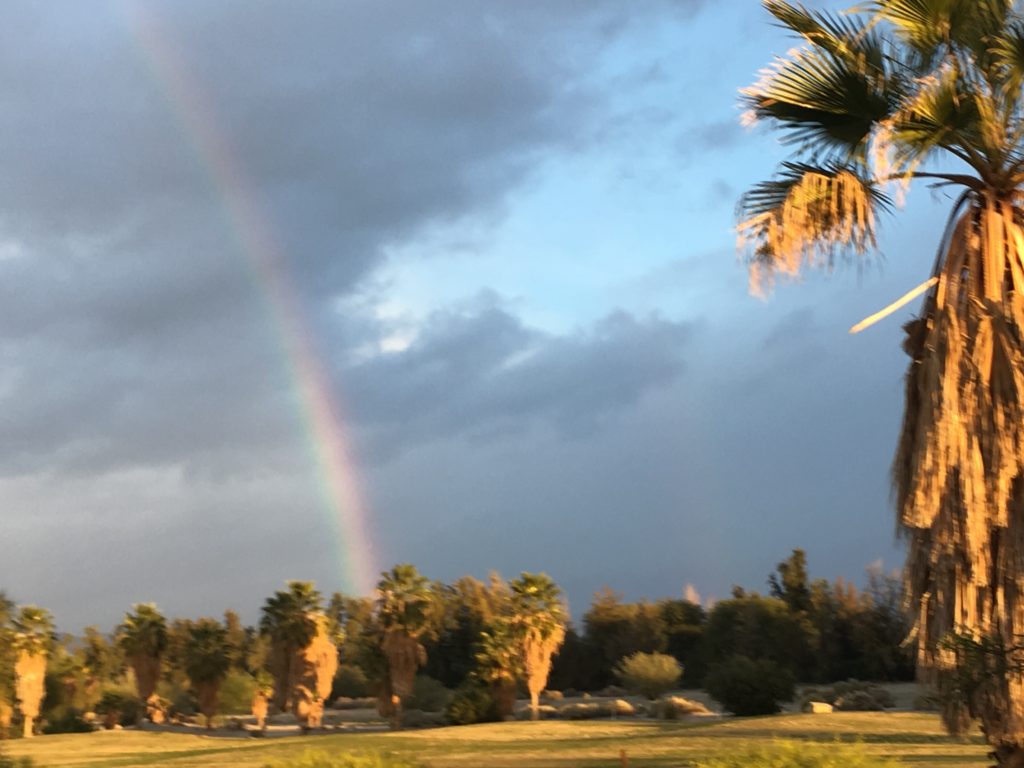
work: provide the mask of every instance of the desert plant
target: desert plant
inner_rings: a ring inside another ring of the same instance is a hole
[[[521,664],[530,698],[535,720],[538,716],[539,696],[546,686],[551,667],[552,658],[563,642],[565,635],[566,611],[562,601],[561,590],[547,574],[532,574],[524,572],[510,584],[512,593],[511,608],[511,629],[521,653]]]
[[[742,199],[740,233],[748,244],[754,285],[768,285],[776,274],[795,274],[806,266],[831,262],[842,253],[863,254],[874,246],[876,213],[889,207],[884,185],[921,179],[957,190],[931,275],[925,282],[857,328],[888,314],[922,293],[926,295],[918,318],[907,324],[904,348],[911,360],[906,381],[906,409],[893,467],[898,526],[909,543],[906,573],[909,603],[913,606],[919,670],[941,682],[969,660],[940,643],[951,632],[1010,639],[1021,635],[1020,608],[1024,538],[1015,534],[1024,472],[1024,216],[1024,90],[1024,16],[1013,0],[875,0],[842,17],[780,0],[765,0],[765,6],[802,44],[777,61],[743,94],[752,119],[764,119],[785,132],[795,152],[775,179],[757,186]],[[1021,649],[987,690],[944,708],[945,726],[955,732],[977,716],[1001,765],[1024,763],[1024,668]],[[962,165],[963,173],[948,173],[950,163]]]
[[[788,670],[767,659],[755,660],[742,656],[735,656],[728,660],[710,667],[705,682],[705,688],[727,711],[742,716],[773,714],[781,710],[780,704],[793,698],[795,691],[794,681]]]
[[[330,695],[334,677],[338,666],[337,636],[336,625],[325,613],[318,613],[311,616],[316,631],[307,645],[296,651],[291,666],[291,674],[289,684],[293,692],[293,711],[304,729],[320,727],[327,699]]]
[[[168,636],[166,620],[154,604],[137,604],[125,617],[117,632],[118,643],[123,651],[135,675],[138,697],[144,704],[154,695],[160,675],[161,659],[168,646]]]
[[[682,667],[674,657],[663,654],[638,652],[620,661],[615,670],[615,674],[629,692],[643,695],[652,700],[677,686],[683,672]]]

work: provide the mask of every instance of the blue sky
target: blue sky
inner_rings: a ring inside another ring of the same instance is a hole
[[[436,579],[545,569],[565,587],[575,613],[606,583],[632,598],[677,595],[690,583],[706,598],[726,596],[733,583],[763,589],[768,572],[796,546],[807,549],[812,576],[858,578],[871,561],[899,566],[887,471],[899,423],[904,369],[900,327],[910,308],[855,338],[846,329],[925,279],[948,202],[920,188],[882,229],[880,257],[780,286],[765,301],[750,296],[733,229],[737,195],[771,173],[786,151],[768,129],[739,127],[738,89],[791,44],[754,2],[516,3],[418,2],[287,5],[260,3],[152,2],[103,6],[69,28],[58,9],[15,3],[0,47],[7,115],[0,124],[0,144],[11,161],[0,196],[0,349],[9,363],[1,376],[0,585],[18,600],[46,605],[65,628],[112,624],[133,601],[154,600],[170,613],[197,615],[234,607],[253,620],[261,600],[287,578],[312,578],[328,593],[345,585],[295,403],[258,294],[191,137],[169,105],[123,10],[129,6],[156,19],[216,108],[219,126],[274,227],[338,401],[343,401],[382,568],[406,560]]]

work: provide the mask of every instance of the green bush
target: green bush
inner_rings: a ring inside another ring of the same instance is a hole
[[[643,695],[652,700],[676,687],[683,673],[683,668],[675,658],[666,654],[638,652],[621,660],[615,669],[615,674],[629,692]]]
[[[47,735],[73,733],[88,733],[94,730],[93,725],[82,718],[82,714],[76,710],[68,709],[60,716],[46,722],[42,729],[42,733]]]
[[[227,674],[221,686],[219,700],[219,710],[222,715],[239,715],[251,713],[252,702],[256,691],[257,681],[252,675],[237,669],[232,669]]]
[[[805,692],[802,698],[803,706],[812,701],[818,701],[830,704],[838,711],[879,711],[894,707],[895,702],[890,692],[880,685],[851,679],[843,682],[836,683],[829,687],[818,689],[811,689]]]
[[[370,696],[372,692],[369,679],[361,667],[349,664],[340,664],[333,680],[331,700],[341,697],[356,699]]]
[[[307,751],[301,756],[271,763],[265,764],[263,768],[421,768],[420,764],[410,762],[404,759],[395,758],[389,755],[377,753],[354,753],[334,754],[318,751]]]
[[[445,720],[452,725],[465,725],[484,722],[493,722],[498,720],[497,711],[494,700],[487,686],[477,680],[469,679],[457,688],[445,709]]]
[[[788,741],[749,747],[721,756],[701,760],[695,763],[695,768],[897,768],[897,762],[867,754],[861,746],[841,743],[821,744]]]
[[[144,708],[138,698],[120,691],[111,690],[104,693],[96,707],[96,714],[103,716],[112,712],[118,714],[118,723],[124,726],[135,725],[143,716]]]
[[[439,681],[424,675],[416,675],[411,696],[403,702],[403,709],[415,709],[427,712],[440,712],[444,711],[452,697],[452,692],[443,686]]]
[[[795,693],[795,683],[789,671],[778,664],[767,659],[754,660],[743,656],[734,656],[728,660],[710,667],[705,682],[705,689],[728,711],[736,715],[745,716],[779,713],[781,703],[791,700]]]

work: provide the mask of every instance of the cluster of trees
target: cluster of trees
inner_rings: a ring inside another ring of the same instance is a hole
[[[320,726],[325,706],[337,689],[355,683],[377,698],[379,711],[397,727],[401,724],[403,702],[411,696],[417,673],[431,659],[430,651],[448,639],[447,630],[471,612],[475,623],[463,643],[462,676],[484,689],[505,715],[510,712],[520,683],[530,692],[535,712],[555,654],[564,636],[566,613],[559,587],[545,574],[525,574],[507,583],[495,577],[486,585],[467,578],[450,587],[427,580],[412,565],[400,565],[383,574],[374,597],[359,598],[336,593],[327,602],[310,582],[293,581],[265,601],[258,627],[245,627],[232,610],[222,619],[167,619],[153,604],[137,604],[110,636],[90,626],[82,637],[56,636],[50,614],[32,606],[18,607],[0,595],[0,735],[6,736],[15,714],[21,720],[24,737],[33,735],[41,713],[53,729],[86,728],[81,715],[92,711],[111,724],[143,717],[157,724],[181,714],[201,713],[211,728],[214,716],[225,711],[251,710],[261,728],[269,711],[292,712],[304,729]],[[339,674],[341,659],[347,667]]]
[[[579,630],[570,627],[552,673],[552,686],[559,689],[597,690],[620,681],[615,665],[634,653],[664,653],[675,657],[684,667],[683,684],[687,687],[704,687],[710,671],[739,657],[772,663],[802,682],[828,683],[848,679],[887,681],[910,680],[914,675],[913,651],[904,645],[910,627],[902,608],[902,587],[900,579],[877,568],[869,568],[864,590],[845,580],[809,579],[804,551],[797,549],[770,575],[767,595],[735,587],[731,598],[707,607],[689,599],[665,599],[655,602],[625,602],[619,594],[607,589],[596,594]]]
[[[644,676],[696,687],[705,685],[723,665],[751,662],[779,675],[824,683],[847,679],[899,680],[913,677],[913,659],[902,643],[907,634],[897,579],[871,569],[864,591],[844,581],[808,580],[804,551],[795,550],[770,577],[767,596],[735,588],[732,598],[704,607],[694,599],[628,602],[608,588],[596,594],[578,629],[570,624],[560,589],[547,575],[526,573],[509,582],[493,574],[487,582],[466,576],[450,584],[430,581],[410,565],[399,565],[383,575],[372,598],[335,593],[326,601],[310,582],[293,581],[265,601],[258,626],[246,627],[232,610],[217,618],[167,620],[154,605],[137,604],[110,636],[91,626],[81,637],[56,636],[49,615],[39,609],[0,601],[0,728],[7,729],[16,709],[28,736],[42,713],[50,728],[75,727],[82,712],[94,712],[111,722],[142,717],[158,723],[182,713],[202,713],[209,727],[216,713],[252,712],[261,727],[270,712],[292,712],[304,728],[319,727],[326,703],[340,696],[374,696],[380,713],[398,727],[419,679],[455,692],[459,721],[510,716],[518,695],[527,694],[535,717],[543,689],[597,691],[617,683],[647,694]],[[662,669],[654,676],[645,667]]]

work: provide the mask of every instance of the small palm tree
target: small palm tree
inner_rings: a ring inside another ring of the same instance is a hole
[[[27,738],[33,736],[35,719],[39,716],[41,703],[45,695],[45,677],[48,658],[54,646],[53,621],[48,611],[34,606],[23,606],[13,622],[12,646],[16,655],[14,664],[15,694],[23,720],[23,736]]]
[[[422,576],[412,564],[401,564],[382,574],[377,586],[377,614],[380,627],[380,646],[386,661],[387,669],[386,690],[391,699],[390,706],[383,708],[391,713],[392,727],[400,728],[402,700],[411,695],[417,669],[426,663],[426,651],[419,639],[431,630],[437,602],[429,580]]]
[[[948,694],[945,721],[955,731],[978,717],[1001,765],[1024,765],[1024,656],[1021,651],[1024,563],[1024,536],[1018,535],[1024,510],[1024,78],[1024,18],[1012,0],[872,0],[855,13],[834,15],[780,0],[764,0],[768,12],[802,40],[802,46],[775,61],[743,95],[751,115],[782,130],[794,153],[775,179],[756,186],[741,200],[740,234],[748,246],[755,288],[845,254],[863,254],[874,246],[877,213],[892,208],[886,185],[905,189],[918,178],[954,191],[955,197],[932,271],[921,285],[868,321],[872,322],[924,292],[922,312],[906,328],[905,348],[910,356],[904,422],[893,468],[898,525],[908,543],[907,588],[916,618],[919,664]],[[967,687],[958,685],[972,657],[966,648],[1002,648],[998,671]],[[953,633],[971,643],[944,642]]]
[[[317,634],[316,617],[324,612],[322,598],[312,582],[298,581],[288,581],[286,591],[278,591],[264,602],[260,624],[261,632],[271,640],[271,670],[274,676],[274,704],[281,711],[288,710],[292,694],[294,670],[297,654],[312,643]]]
[[[123,651],[135,675],[138,696],[143,703],[148,702],[155,692],[160,675],[162,657],[168,646],[168,633],[166,620],[154,604],[136,604],[132,612],[126,613],[124,621],[118,628],[117,633],[118,643]]]
[[[206,728],[212,728],[212,720],[218,709],[220,688],[230,668],[233,650],[228,637],[228,630],[217,619],[203,618],[189,625],[182,653],[184,670],[197,697],[200,711],[206,719]]]
[[[496,617],[485,631],[481,632],[474,656],[476,664],[475,673],[479,679],[490,685],[498,715],[502,717],[513,714],[516,692],[516,683],[523,675],[521,650],[515,630],[510,617]]]
[[[539,716],[539,698],[547,683],[553,657],[560,647],[565,637],[566,611],[563,603],[561,590],[547,574],[532,574],[524,572],[519,578],[511,582],[512,599],[511,608],[512,612],[511,627],[520,651],[521,665],[526,681],[531,701],[531,716],[535,721]]]

